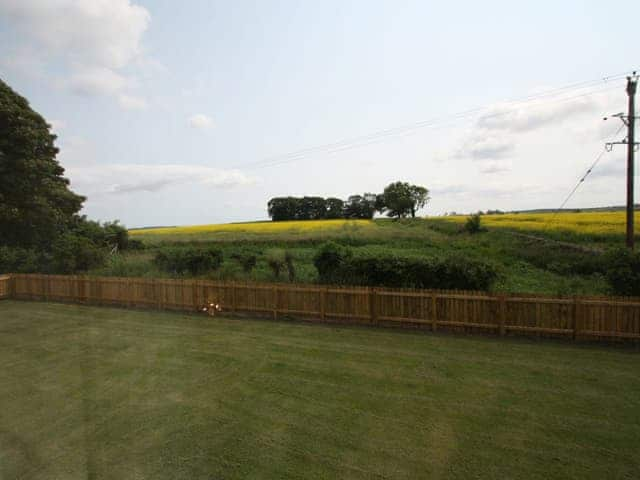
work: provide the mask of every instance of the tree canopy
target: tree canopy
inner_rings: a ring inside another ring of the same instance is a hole
[[[278,197],[270,199],[268,203],[268,214],[274,221],[293,220],[306,220],[327,219],[348,218],[371,219],[375,213],[375,201],[376,195],[367,193],[363,195],[351,195],[346,202],[340,199],[331,197],[326,199],[321,197]]]
[[[268,213],[273,221],[293,220],[334,219],[338,218],[359,219],[372,219],[376,212],[382,213],[386,212],[389,217],[415,217],[417,210],[424,207],[430,199],[428,188],[399,181],[389,184],[381,194],[368,193],[352,195],[345,201],[333,197],[325,199],[321,197],[278,197],[270,199],[268,203]]]
[[[417,210],[424,207],[430,199],[428,190],[424,187],[403,182],[398,181],[390,184],[385,188],[382,197],[379,201],[379,208],[384,210],[391,217],[406,217],[410,215],[415,218]]]
[[[69,190],[69,182],[63,175],[65,170],[56,159],[58,151],[54,144],[56,137],[50,131],[50,127],[41,115],[32,110],[27,100],[15,92],[4,81],[0,81],[0,244],[29,246],[45,244],[60,233],[72,222],[74,215],[80,211],[85,198]]]
[[[59,150],[54,143],[56,139],[44,118],[30,107],[29,102],[0,79],[0,271],[25,272],[68,273],[87,270],[105,262],[107,252],[125,249],[128,244],[128,233],[125,227],[115,222],[101,223],[89,220],[79,213],[86,198],[71,191],[68,179],[64,177],[64,169],[55,158]]]

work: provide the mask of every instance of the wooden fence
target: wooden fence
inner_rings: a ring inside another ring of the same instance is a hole
[[[640,341],[640,300],[600,297],[556,298],[538,295],[497,295],[478,292],[427,290],[405,290],[380,288],[277,284],[239,283],[196,280],[14,274],[0,278],[0,297],[30,300],[44,300],[196,312],[208,302],[219,303],[226,314],[246,313],[267,315],[275,319],[282,316],[314,320],[427,328],[433,331],[448,330],[484,332],[502,335],[549,336],[573,339],[618,340]]]
[[[9,298],[10,294],[10,276],[6,275],[0,275],[0,299],[7,298]]]

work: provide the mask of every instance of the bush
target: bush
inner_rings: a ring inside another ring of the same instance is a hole
[[[314,260],[321,282],[327,283],[406,288],[481,290],[488,290],[498,278],[498,272],[492,264],[457,256],[427,259],[395,256],[375,256],[369,255],[353,256],[350,252],[331,242],[321,248]]]
[[[480,213],[476,213],[467,218],[464,228],[465,231],[470,234],[475,234],[483,231],[481,224],[481,217]]]
[[[314,257],[313,261],[315,266],[318,271],[320,279],[323,283],[341,283],[340,279],[343,263],[352,257],[351,250],[340,245],[332,241],[328,241],[322,245]]]
[[[614,294],[626,296],[640,296],[640,254],[626,249],[617,249],[607,254],[607,266],[606,277]]]
[[[266,259],[267,264],[272,271],[275,279],[279,279],[281,271],[284,269],[286,261],[284,251],[280,249],[272,249],[268,251],[267,250]]]
[[[14,247],[0,246],[0,272],[5,273],[31,273],[41,271],[42,255],[32,249],[27,249],[19,247]]]
[[[146,247],[143,241],[142,241],[138,239],[128,239],[127,245],[127,249],[130,250],[144,250]]]
[[[230,257],[239,262],[242,267],[243,271],[248,274],[252,271],[255,267],[257,263],[257,256],[250,252],[235,252]]]
[[[154,263],[161,269],[174,274],[183,274],[188,273],[192,275],[198,275],[203,274],[209,271],[218,269],[222,263],[223,259],[222,252],[216,248],[178,247],[165,247],[156,253]]]
[[[288,274],[289,280],[291,282],[295,281],[295,267],[293,261],[293,256],[291,252],[286,250],[285,255],[285,262]]]
[[[555,244],[552,242],[542,242],[534,241],[532,242],[526,242],[513,249],[514,255],[539,268],[545,269],[561,275],[590,275],[596,273],[604,274],[607,269],[607,261],[606,256],[598,252],[592,252],[579,250],[575,248],[569,248]]]
[[[96,245],[87,237],[67,233],[62,235],[54,241],[51,251],[51,270],[56,273],[68,274],[86,270],[103,265],[106,259],[106,253],[104,249]]]

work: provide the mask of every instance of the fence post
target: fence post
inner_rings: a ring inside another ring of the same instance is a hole
[[[435,293],[433,293],[432,296],[432,330],[433,332],[437,331],[437,297]]]
[[[506,312],[506,298],[503,293],[499,298],[499,332],[500,336],[505,336]]]
[[[232,315],[235,315],[236,311],[236,293],[235,284],[233,281],[230,286],[231,290],[231,309]]]
[[[573,322],[572,328],[573,326],[572,338],[575,342],[578,336],[578,298],[574,297],[573,301],[572,316],[572,324]]]
[[[198,310],[198,298],[197,291],[198,281],[196,280],[192,280],[192,309],[194,310]]]
[[[326,308],[325,304],[326,300],[326,287],[320,287],[319,294],[320,292],[320,310],[321,318],[324,322],[326,315]]]
[[[370,311],[371,323],[375,324],[377,320],[376,301],[376,291],[375,287],[369,289],[370,305]]]
[[[273,302],[273,319],[275,320],[277,319],[278,307],[278,292],[277,287],[278,286],[274,285],[272,290]]]
[[[130,278],[127,278],[126,281],[127,301],[127,307],[131,307],[133,303],[133,291],[132,282]]]

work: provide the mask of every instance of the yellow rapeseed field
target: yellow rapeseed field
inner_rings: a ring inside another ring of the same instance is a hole
[[[616,234],[624,234],[626,214],[623,210],[613,212],[596,212],[562,213],[555,214],[549,213],[486,215],[482,216],[482,224],[487,227],[498,227],[514,229],[537,231],[568,231],[583,234],[597,234],[601,235]],[[467,216],[452,216],[445,219],[461,223],[466,221]],[[636,224],[640,219],[640,213],[635,214]]]
[[[131,230],[130,234],[134,236],[149,235],[182,235],[216,233],[253,233],[257,234],[280,233],[310,233],[321,230],[332,230],[353,227],[364,227],[373,225],[372,220],[354,220],[336,219],[334,220],[313,220],[270,222],[272,221],[261,222],[200,225],[176,227],[168,227],[145,229]]]

